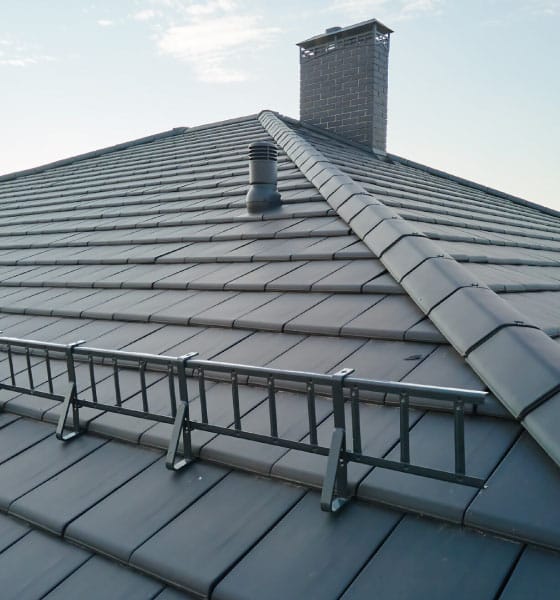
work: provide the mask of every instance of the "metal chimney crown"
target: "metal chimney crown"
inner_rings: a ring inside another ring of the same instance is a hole
[[[250,186],[248,191],[246,200],[248,213],[255,213],[262,212],[280,206],[281,202],[281,196],[277,189],[277,148],[273,143],[266,141],[260,141],[249,144],[249,182]]]

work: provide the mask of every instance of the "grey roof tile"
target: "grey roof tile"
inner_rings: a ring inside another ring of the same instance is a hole
[[[265,305],[279,297],[278,293],[252,292],[243,292],[197,314],[189,320],[192,324],[199,325],[210,325],[226,327],[231,327],[237,324],[237,321],[247,314]]]
[[[284,293],[274,300],[250,312],[236,321],[236,326],[261,330],[282,331],[286,323],[328,297],[324,294],[310,294]]]
[[[33,599],[42,597],[61,581],[66,578],[89,558],[89,553],[65,543],[58,539],[36,531],[32,531],[0,554],[0,587],[4,599],[9,600]]]
[[[477,493],[476,488],[389,470],[376,468],[359,486],[358,497],[375,501],[455,522],[461,523],[464,512]],[[512,445],[520,429],[515,423],[491,418],[477,417],[465,417],[466,467],[468,473],[474,476],[487,478]],[[410,436],[411,463],[434,468],[454,472],[454,455],[452,451],[454,437],[453,418],[449,415],[433,413],[427,413],[412,427]],[[400,444],[387,455],[388,459],[398,460],[400,453]]]
[[[303,494],[303,490],[246,475],[231,473],[204,496],[202,501],[197,502],[173,520],[133,553],[130,563],[148,572],[157,573],[162,577],[200,595],[208,595],[217,581],[292,507]],[[206,523],[207,527],[199,528],[200,523]],[[189,560],[185,563],[184,556],[190,556]]]
[[[278,278],[292,271],[301,267],[302,263],[294,261],[267,262],[252,263],[252,266],[259,266],[246,274],[236,278],[230,281],[225,285],[225,289],[240,290],[249,290],[254,291],[266,289],[267,285]]]
[[[13,457],[36,444],[53,433],[52,428],[42,423],[35,422],[25,419],[19,419],[1,430],[0,441],[0,463],[3,463]]]
[[[510,325],[531,324],[524,320],[523,316],[504,301],[491,290],[477,287],[468,287],[459,289],[430,311],[430,319],[443,334],[452,341],[455,348],[464,356],[471,349],[498,329]]]
[[[530,437],[525,432],[511,449],[489,480],[487,489],[481,490],[467,511],[465,517],[465,524],[469,526],[559,549],[560,520],[556,509],[560,496],[560,476],[556,467]]]
[[[334,294],[328,298],[312,307],[287,323],[284,330],[306,333],[313,333],[325,335],[338,335],[345,325],[355,319],[359,320],[359,316],[370,309],[383,299],[383,295],[367,294]],[[359,335],[368,336],[368,330],[360,330]]]
[[[317,494],[309,492],[279,523],[216,587],[212,597],[221,600],[228,600],[239,597],[276,599],[295,598],[321,598],[325,600],[338,598],[399,519],[399,514],[355,502],[336,518],[318,510],[319,498]],[[282,567],[278,568],[278,556],[282,556]]]
[[[150,320],[161,323],[167,323],[187,325],[192,316],[219,304],[235,296],[236,292],[211,291],[213,292],[197,291],[194,291],[184,294],[184,299],[167,306],[163,305],[160,310],[155,309],[150,316]]]
[[[165,469],[163,458],[153,464],[71,523],[66,531],[66,537],[88,547],[126,562],[133,552],[137,548],[204,494],[226,475],[227,470],[209,465],[196,464],[187,470],[178,474]]]
[[[21,522],[9,517],[0,514],[0,553],[13,544],[29,532],[29,527]]]
[[[132,598],[139,600],[151,600],[157,592],[163,589],[163,584],[110,561],[94,555],[65,579],[53,590],[44,597],[50,600],[68,600],[78,597],[84,600],[94,600],[100,598],[111,598],[115,600],[125,600]]]
[[[423,312],[406,296],[399,296],[389,295],[377,302],[373,306],[345,324],[340,331],[344,335],[363,336],[390,339],[404,339],[405,332],[424,318]]]
[[[410,517],[405,517],[375,554],[343,596],[344,600],[370,598],[372,588],[381,597],[388,600],[410,597],[440,599],[492,598],[499,592],[520,551],[520,545],[493,538],[483,537],[477,533],[446,525],[435,526],[427,520]],[[396,569],[400,576],[393,575]]]
[[[437,304],[461,287],[476,285],[476,279],[470,272],[459,265],[452,259],[439,257],[427,260],[403,278],[402,284],[406,291],[414,291],[415,300],[423,310],[427,313]]]
[[[529,598],[536,600],[551,600],[556,595],[560,582],[559,558],[557,554],[532,547],[527,547],[523,552],[508,581],[500,596],[500,600],[522,600]]]
[[[102,445],[104,441],[100,439],[88,436],[75,440],[76,443],[65,446],[54,435],[50,435],[41,441],[15,456],[0,466],[0,477],[2,484],[0,491],[0,506],[3,510],[7,511],[11,503],[15,500],[75,463]],[[19,435],[29,435],[20,430]],[[50,428],[50,434],[54,433],[54,428]]]
[[[553,341],[538,330],[524,327],[504,327],[472,351],[468,357],[468,363],[508,409],[516,417],[547,393],[556,388],[560,379],[560,349]]]
[[[10,512],[32,523],[38,523],[51,531],[61,534],[70,522],[158,459],[160,454],[144,449],[134,448],[112,441],[93,452],[74,465],[49,480],[12,503]]]

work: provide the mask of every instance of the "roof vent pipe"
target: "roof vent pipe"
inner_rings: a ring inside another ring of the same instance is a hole
[[[277,148],[273,143],[266,141],[262,141],[249,144],[249,180],[250,186],[247,195],[247,209],[249,213],[257,213],[280,206],[281,202],[280,194],[277,189]]]

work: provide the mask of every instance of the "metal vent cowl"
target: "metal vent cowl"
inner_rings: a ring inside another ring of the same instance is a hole
[[[266,141],[260,141],[250,144],[249,149],[249,182],[250,186],[246,197],[247,209],[249,213],[257,213],[278,207],[281,203],[281,196],[277,189],[277,158],[278,152],[276,147],[273,143]]]

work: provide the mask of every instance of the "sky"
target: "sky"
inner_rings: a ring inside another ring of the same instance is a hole
[[[336,25],[345,26],[374,17],[393,29],[389,65],[388,151],[401,156],[560,210],[560,0],[278,0],[0,0],[0,173],[9,173],[180,126],[194,126],[272,109],[297,119],[299,115],[299,62],[296,43]]]

